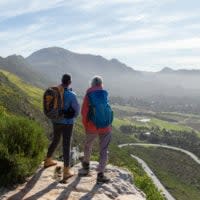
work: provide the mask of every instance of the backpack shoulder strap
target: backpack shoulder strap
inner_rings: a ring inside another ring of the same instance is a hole
[[[58,86],[53,87],[58,93],[60,95],[61,101],[61,107],[63,110],[64,106],[64,89],[62,85],[58,85]]]

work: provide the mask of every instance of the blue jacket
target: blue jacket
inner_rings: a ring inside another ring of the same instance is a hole
[[[68,119],[65,118],[60,120],[52,120],[53,123],[60,124],[74,124],[75,120],[75,119],[78,115],[80,110],[80,106],[77,100],[76,94],[71,89],[65,88],[64,91],[64,110],[67,110],[69,108],[70,104],[75,111],[75,115],[74,118]]]

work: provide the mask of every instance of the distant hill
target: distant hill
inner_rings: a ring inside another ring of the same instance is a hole
[[[61,77],[64,73],[68,73],[72,74],[72,86],[75,91],[80,94],[84,94],[89,85],[89,82],[94,75],[101,75],[104,80],[104,85],[110,92],[111,96],[132,97],[137,97],[142,98],[149,97],[168,96],[172,97],[199,96],[200,84],[200,70],[173,70],[172,68],[168,67],[163,68],[160,72],[152,73],[154,72],[148,72],[138,71],[115,59],[108,60],[101,56],[88,54],[78,54],[62,48],[56,47],[49,47],[51,48],[46,48],[36,51],[26,58],[14,55],[6,58],[0,58],[0,69],[4,69],[17,75],[24,80],[41,87],[46,87],[53,84],[59,84]]]
[[[49,82],[46,78],[42,76],[34,70],[32,66],[26,61],[26,59],[21,56],[13,55],[12,55],[5,58],[0,57],[0,69],[2,69],[10,72],[18,76],[27,82],[31,82],[30,83],[40,87],[46,87],[46,86]]]
[[[200,70],[191,70],[183,69],[175,70],[171,68],[167,67],[164,67],[160,72],[156,73],[156,80],[165,84],[166,85],[170,85],[168,86],[173,87],[178,86],[185,89],[184,93],[186,93],[186,97],[189,93],[191,95],[195,94],[199,94],[200,86]]]
[[[67,72],[72,74],[73,78],[73,88],[78,92],[83,94],[88,86],[92,76],[97,75],[101,75],[104,79],[104,83],[105,87],[109,90],[111,95],[118,96],[134,96],[138,97],[157,95],[164,91],[164,92],[173,91],[173,88],[171,88],[161,82],[158,84],[150,74],[137,71],[115,59],[108,60],[99,55],[81,54],[75,53],[62,48],[56,47],[52,47],[50,48],[45,48],[35,52],[28,57],[26,59],[35,70],[56,83],[59,83],[62,75]],[[173,92],[176,94],[178,92]]]
[[[168,67],[164,67],[160,72],[157,72],[162,74],[169,73],[174,73],[174,70]]]
[[[170,74],[185,75],[200,75],[200,70],[194,69],[190,70],[186,69],[181,69],[175,70],[171,68],[167,67],[163,68],[160,72],[157,73],[166,74]]]
[[[104,77],[106,87],[110,88],[111,90],[115,89],[115,92],[118,88],[122,89],[121,85],[125,86],[124,85],[121,80],[127,80],[127,75],[133,77],[139,73],[131,68],[120,62],[116,59],[108,60],[102,57],[88,54],[80,54],[74,53],[64,49],[56,47],[46,48],[35,52],[26,59],[34,68],[33,69],[46,76],[51,80],[55,80],[55,83],[59,83],[62,75],[67,72],[72,74],[73,78],[73,85],[80,93],[87,88],[89,84],[89,81],[93,75],[100,75]]]

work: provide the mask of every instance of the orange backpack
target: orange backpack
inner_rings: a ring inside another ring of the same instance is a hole
[[[44,93],[43,100],[43,110],[45,115],[50,119],[60,119],[64,118],[64,114],[63,109],[64,105],[63,100],[64,88],[62,86],[59,86],[55,87],[51,87],[47,89]]]

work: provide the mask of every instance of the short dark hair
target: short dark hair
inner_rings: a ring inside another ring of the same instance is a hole
[[[67,85],[69,85],[71,82],[71,75],[69,74],[64,74],[62,77],[62,84]]]

